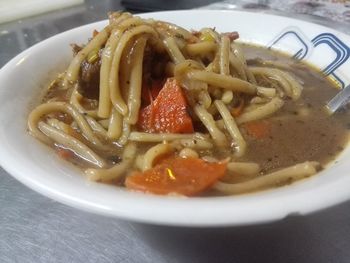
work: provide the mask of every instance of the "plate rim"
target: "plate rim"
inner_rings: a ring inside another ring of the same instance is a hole
[[[30,188],[43,195],[65,204],[71,206],[90,212],[106,215],[139,222],[161,225],[186,226],[194,227],[223,226],[230,226],[245,225],[269,222],[279,220],[291,214],[301,214],[305,215],[331,206],[342,202],[350,198],[350,191],[346,192],[344,190],[336,195],[332,195],[334,192],[328,192],[327,198],[327,202],[319,202],[314,198],[310,208],[310,204],[302,203],[298,204],[299,210],[291,211],[287,213],[282,209],[264,214],[259,214],[259,218],[248,220],[234,220],[230,217],[220,220],[214,221],[198,217],[194,220],[189,220],[186,216],[181,218],[177,217],[173,218],[169,218],[169,216],[164,216],[149,217],[152,215],[144,216],[138,214],[134,215],[125,211],[117,212],[114,210],[93,206],[81,199],[72,196],[68,196],[59,191],[46,186],[32,180],[28,177],[24,175],[4,157],[4,148],[0,147],[0,163],[6,172]],[[6,77],[6,73],[12,70],[11,68],[35,49],[40,49],[42,45],[46,45],[48,42],[53,41],[63,36],[69,32],[79,31],[83,29],[101,25],[109,20],[102,20],[77,27],[60,33],[43,40],[22,52],[5,64],[0,70],[0,80]],[[186,199],[186,205],[180,205],[183,207],[190,207],[194,204],[203,209],[204,203],[218,206],[221,202],[220,210],[229,204],[226,204],[236,198],[235,196],[229,196],[227,197],[216,197],[209,200],[204,197]],[[145,13],[136,15],[145,16],[155,16],[160,14],[189,13],[247,13],[256,15],[257,13],[237,10],[178,10],[174,11],[168,11]],[[147,199],[156,208],[162,205],[182,202],[182,199],[166,198],[152,195],[148,196],[137,193],[129,193],[122,197],[127,199],[129,195],[134,195],[132,199],[139,198]],[[264,16],[278,17],[309,24],[339,33],[349,38],[350,36],[340,31],[317,24],[297,19],[271,14],[258,14]],[[308,193],[320,193],[320,187],[313,190],[309,188]],[[272,191],[277,192],[284,187]],[[263,195],[270,191],[262,191]],[[339,182],[332,182],[335,184],[339,185]],[[285,198],[290,199],[289,194]],[[265,204],[261,207],[267,208]],[[337,188],[333,184],[332,188]],[[272,206],[277,204],[273,202]]]

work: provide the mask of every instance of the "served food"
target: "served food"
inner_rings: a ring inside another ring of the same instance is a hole
[[[30,134],[54,148],[61,157],[83,168],[85,173],[90,180],[121,185],[133,190],[157,194],[204,195],[239,194],[287,184],[314,174],[338,154],[345,146],[348,140],[347,122],[348,111],[331,116],[323,109],[324,102],[337,92],[324,77],[307,66],[270,51],[237,43],[238,32],[219,33],[210,28],[190,32],[178,26],[165,22],[139,18],[128,13],[115,12],[109,15],[109,24],[100,32],[94,31],[91,39],[85,46],[73,45],[74,57],[66,71],[58,76],[49,86],[41,103],[29,114],[28,125]]]

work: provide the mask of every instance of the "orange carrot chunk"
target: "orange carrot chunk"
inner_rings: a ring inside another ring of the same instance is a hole
[[[267,121],[264,120],[260,121],[254,121],[246,123],[243,126],[249,135],[255,138],[256,139],[263,139],[267,137],[270,133],[270,123]]]
[[[226,171],[227,163],[223,162],[210,163],[198,158],[190,158],[170,157],[163,160],[153,168],[143,172],[135,172],[126,178],[125,184],[127,188],[134,190],[162,195],[165,195],[171,193],[175,193],[189,196],[198,195],[211,187],[216,182],[225,175]]]
[[[74,155],[75,154],[71,151],[70,150],[59,147],[59,148],[56,149],[56,151],[59,157],[63,159],[67,160],[71,159]]]
[[[187,103],[181,88],[174,78],[169,78],[166,82],[156,98],[150,105],[141,110],[138,123],[139,128],[143,131],[153,133],[191,133],[194,131],[193,127],[192,120],[187,111]]]

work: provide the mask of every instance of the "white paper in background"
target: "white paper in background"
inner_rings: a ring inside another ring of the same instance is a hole
[[[49,0],[51,1],[45,0],[0,0],[0,23],[11,21],[48,12],[76,5],[83,3],[83,0]]]
[[[350,0],[284,0],[286,1],[278,0],[225,0],[227,1],[218,2],[203,8],[220,9],[252,8],[269,9],[290,13],[294,13],[314,15],[325,17],[332,20],[342,22],[350,22]]]

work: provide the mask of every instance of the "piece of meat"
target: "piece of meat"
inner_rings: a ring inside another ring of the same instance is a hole
[[[92,63],[88,63],[86,60],[82,62],[79,80],[79,84],[80,88],[79,92],[85,97],[91,99],[98,99],[99,95],[100,70],[101,62],[99,58],[96,62]]]
[[[233,31],[235,32],[227,32],[223,34],[227,36],[228,36],[231,41],[233,41],[239,38],[239,35],[237,31]]]
[[[90,63],[86,60],[83,61],[81,65],[79,77],[78,81],[79,83],[79,92],[85,97],[89,99],[93,99],[97,100],[99,96],[99,85],[100,77],[101,57],[103,49],[100,49],[98,55],[99,55],[97,60],[92,63]],[[73,53],[73,56],[76,56],[78,52],[82,50],[84,48],[83,47],[76,44],[71,44],[72,49]]]
[[[70,45],[72,49],[73,53],[73,56],[77,56],[76,55],[82,48],[82,47],[74,43]]]

